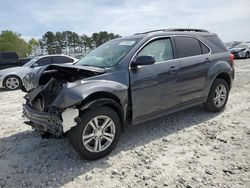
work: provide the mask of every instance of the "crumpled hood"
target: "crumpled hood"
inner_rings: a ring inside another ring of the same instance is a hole
[[[85,78],[96,75],[103,74],[105,71],[105,69],[103,68],[92,67],[86,66],[73,65],[65,64],[59,65],[53,64],[51,65],[50,65],[43,67],[36,72],[31,72],[26,75],[23,80],[23,84],[26,91],[29,91],[33,89],[34,88],[38,87],[41,79],[46,76],[51,78],[54,77],[55,77],[60,74],[61,75],[65,74],[65,77],[76,76],[74,77]]]

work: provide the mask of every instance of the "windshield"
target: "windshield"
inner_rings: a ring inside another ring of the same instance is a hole
[[[106,43],[97,48],[91,52],[86,56],[78,61],[76,64],[77,65],[91,66],[98,67],[110,67],[116,65],[121,59],[123,57],[127,54],[138,41],[140,39],[117,39],[119,40],[114,40]]]
[[[246,44],[239,44],[234,47],[235,48],[247,48],[249,46]]]
[[[34,58],[29,61],[22,66],[24,67],[29,67],[39,59],[37,56],[36,58]]]

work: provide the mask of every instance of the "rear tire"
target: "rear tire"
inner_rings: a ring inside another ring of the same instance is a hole
[[[3,84],[4,88],[8,90],[16,90],[21,88],[22,84],[21,79],[17,76],[13,75],[9,75],[11,76],[8,76],[4,79]]]
[[[213,83],[208,96],[207,101],[208,102],[204,103],[204,106],[207,111],[213,112],[217,112],[222,111],[225,107],[228,99],[229,91],[229,87],[227,83],[224,79],[216,78],[214,82]]]
[[[74,127],[70,131],[68,135],[69,142],[72,146],[75,151],[84,159],[90,160],[94,160],[99,159],[107,155],[114,149],[118,142],[121,132],[121,122],[119,117],[117,113],[112,109],[104,106],[94,110],[88,110],[80,115],[81,121]]]
[[[245,56],[245,59],[248,59],[250,56],[248,51]]]

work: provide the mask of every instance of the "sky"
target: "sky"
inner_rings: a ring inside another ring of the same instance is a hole
[[[250,0],[177,0],[179,1],[171,0],[39,0],[0,0],[0,31],[5,30],[12,30],[21,34],[24,39],[28,40],[32,38],[40,39],[47,30],[52,32],[69,30],[82,34],[90,35],[95,32],[104,31],[112,32],[124,36],[130,35],[135,33],[158,29],[169,28],[187,28],[190,23],[190,28],[202,28],[218,34],[221,39],[225,42],[238,40],[241,41],[250,41]]]

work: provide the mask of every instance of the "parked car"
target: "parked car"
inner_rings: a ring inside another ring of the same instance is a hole
[[[122,130],[126,129],[126,125],[134,125],[203,103],[207,111],[216,112],[222,111],[226,105],[234,76],[233,56],[225,47],[217,35],[204,30],[194,29],[168,29],[141,33],[109,41],[91,52],[74,65],[52,65],[44,67],[36,74],[29,73],[24,84],[27,90],[26,101],[23,105],[24,116],[28,119],[25,123],[45,133],[49,133],[58,136],[67,135],[72,146],[84,159],[93,160],[103,157],[111,152],[117,144]]]
[[[78,61],[79,60],[72,57],[63,55],[48,55],[46,56],[40,56],[32,59],[28,62],[22,66],[18,67],[8,68],[10,69],[5,69],[0,71],[0,88],[5,88],[9,90],[13,90],[21,88],[23,86],[23,82],[22,82],[25,75],[32,71],[32,72],[36,72],[37,71],[43,66],[51,64],[60,64],[67,63],[72,64]]]
[[[9,68],[14,67],[21,66],[28,62],[28,61],[32,59],[30,58],[22,58],[20,59],[17,54],[16,52],[0,52],[0,70]]]
[[[242,43],[240,44],[239,44],[235,46],[234,47],[229,49],[229,50],[233,55],[234,53],[235,58],[250,58],[250,43]]]

